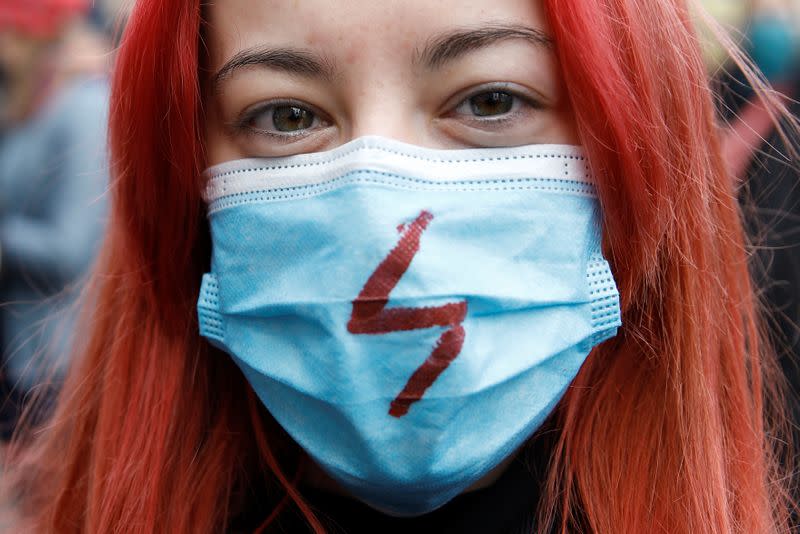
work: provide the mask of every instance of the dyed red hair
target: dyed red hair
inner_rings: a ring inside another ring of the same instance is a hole
[[[711,94],[685,4],[677,0],[543,0],[581,139],[596,175],[604,213],[605,247],[621,290],[624,326],[617,337],[594,350],[555,414],[560,433],[550,464],[538,530],[578,530],[605,533],[764,533],[788,530],[786,479],[779,478],[771,414],[778,376],[762,338],[735,193],[721,158]],[[124,37],[115,72],[111,126],[113,216],[103,255],[94,274],[84,342],[51,421],[18,458],[23,480],[16,486],[34,530],[52,532],[138,532],[209,533],[222,531],[238,505],[237,490],[249,474],[261,473],[301,509],[317,532],[323,531],[277,459],[288,446],[277,428],[266,428],[249,386],[228,357],[211,349],[199,336],[194,307],[202,274],[210,253],[198,178],[204,165],[200,66],[202,62],[200,1],[139,0]]]

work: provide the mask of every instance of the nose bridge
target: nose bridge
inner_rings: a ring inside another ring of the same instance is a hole
[[[416,109],[412,86],[406,82],[384,82],[372,84],[360,92],[354,97],[351,107],[350,131],[348,136],[355,138],[367,135],[378,135],[410,143],[418,143],[422,136],[421,111]]]
[[[425,112],[418,105],[420,100],[415,85],[415,76],[410,72],[407,59],[396,51],[386,50],[380,51],[375,50],[360,54],[360,59],[351,72],[347,94],[348,126],[345,135],[349,140],[367,135],[378,135],[417,145],[424,137]]]
[[[339,80],[346,116],[341,142],[369,135],[376,135],[414,144],[424,144],[429,119],[427,111],[422,107],[421,80],[413,59],[414,50],[414,35],[409,35],[401,23],[387,23],[374,26],[353,23],[345,29],[350,44],[339,55],[341,74]],[[386,9],[401,9],[402,3],[387,3]],[[405,42],[408,46],[397,46]]]

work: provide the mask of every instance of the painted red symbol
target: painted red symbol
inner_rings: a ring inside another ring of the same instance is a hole
[[[434,216],[428,211],[423,211],[413,222],[399,226],[400,240],[373,272],[354,301],[351,316],[347,326],[349,332],[355,334],[383,334],[391,332],[420,329],[438,326],[449,328],[440,336],[427,359],[411,376],[403,389],[390,404],[389,414],[398,418],[407,414],[411,405],[421,399],[425,392],[458,355],[462,348],[466,332],[461,324],[467,313],[467,301],[461,301],[434,307],[411,308],[403,307],[385,309],[391,292],[405,273],[420,247],[420,237]]]

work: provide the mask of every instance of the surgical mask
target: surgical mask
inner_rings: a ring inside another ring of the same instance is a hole
[[[379,137],[362,137],[328,152],[278,158],[231,161],[208,169],[205,193],[213,245],[211,272],[204,276],[198,306],[201,334],[232,357],[270,413],[319,466],[354,496],[384,513],[399,516],[419,515],[436,509],[481,479],[525,442],[554,408],[593,347],[616,333],[621,323],[617,290],[608,265],[600,253],[599,209],[587,162],[578,147],[555,145],[455,150],[426,149]]]

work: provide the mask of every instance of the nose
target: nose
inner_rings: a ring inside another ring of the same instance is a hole
[[[393,97],[385,95],[377,95],[367,103],[357,104],[351,123],[350,131],[346,133],[348,137],[347,141],[367,135],[377,135],[412,144],[424,145],[426,141],[426,132],[425,119],[421,115],[420,111],[406,104],[397,105],[397,97]]]
[[[344,142],[367,135],[376,135],[415,145],[433,148],[447,148],[446,143],[436,135],[434,124],[435,117],[421,103],[408,84],[398,80],[391,83],[387,82],[375,84],[351,99],[348,127],[343,129]]]

